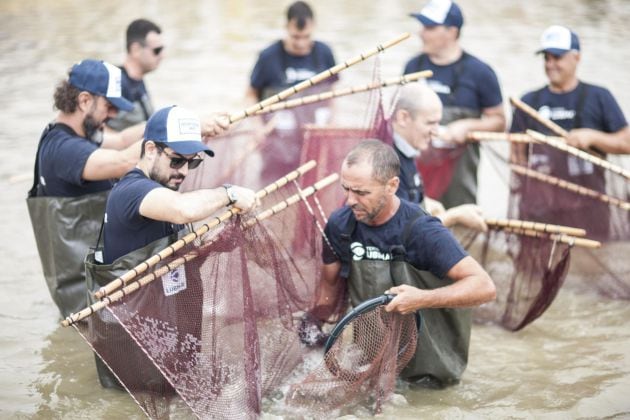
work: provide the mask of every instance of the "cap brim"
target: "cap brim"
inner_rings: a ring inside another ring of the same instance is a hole
[[[409,16],[413,17],[420,21],[424,26],[437,26],[442,25],[439,23],[434,21],[419,13],[411,13]]]
[[[177,153],[183,155],[190,155],[195,154],[200,152],[204,152],[208,155],[213,157],[215,153],[204,144],[200,142],[195,140],[189,141],[167,142],[163,143]]]
[[[133,103],[122,97],[106,97],[107,100],[115,107],[119,110],[126,111],[128,112],[133,110],[135,108],[134,107]]]
[[[536,54],[549,53],[556,56],[562,56],[572,50],[570,50],[554,48],[544,48],[546,49],[541,49],[536,52]]]

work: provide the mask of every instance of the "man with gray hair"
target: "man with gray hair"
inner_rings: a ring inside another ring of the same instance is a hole
[[[476,230],[486,231],[487,227],[483,218],[481,208],[473,204],[463,204],[445,210],[440,202],[429,197],[424,192],[422,178],[416,166],[416,159],[428,146],[432,138],[437,137],[442,113],[442,104],[437,94],[424,83],[410,83],[400,88],[392,117],[392,123],[394,134],[394,148],[400,160],[401,171],[399,175],[400,183],[397,193],[399,197],[423,206],[431,214],[441,219],[444,225],[448,227],[459,224],[469,227]]]
[[[326,308],[335,307],[340,288],[347,286],[352,306],[386,292],[397,295],[387,306],[385,310],[406,314],[421,310],[427,328],[423,329],[417,349],[416,358],[411,361],[402,375],[409,380],[418,384],[440,387],[457,382],[466,366],[470,333],[470,312],[461,308],[479,305],[494,299],[496,291],[492,280],[480,265],[463,250],[461,246],[437,218],[430,216],[417,205],[401,199],[396,194],[399,184],[400,162],[393,148],[377,140],[366,140],[354,147],[343,161],[341,172],[341,185],[346,194],[346,205],[332,214],[326,226],[323,254],[322,287],[314,313],[325,314]],[[402,271],[400,261],[410,267]]]

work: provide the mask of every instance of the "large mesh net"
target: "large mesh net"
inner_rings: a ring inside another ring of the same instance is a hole
[[[549,144],[533,143],[513,145],[513,163],[510,187],[509,216],[519,218],[582,228],[586,230],[587,236],[602,242],[601,249],[576,249],[569,275],[575,287],[583,289],[595,289],[608,297],[630,299],[630,264],[625,256],[630,250],[630,181],[619,173],[606,169],[584,155],[563,150]],[[553,135],[549,129],[518,109],[514,115],[515,125],[530,128],[545,135]],[[607,156],[617,168],[627,167],[627,160],[619,156]],[[589,150],[594,157],[606,157],[596,150]]]

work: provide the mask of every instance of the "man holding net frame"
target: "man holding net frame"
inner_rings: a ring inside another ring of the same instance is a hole
[[[415,357],[403,372],[402,376],[421,385],[441,387],[457,382],[466,367],[471,326],[470,311],[463,308],[479,305],[494,299],[496,291],[492,280],[479,264],[467,254],[438,219],[430,216],[416,205],[395,196],[399,185],[400,162],[393,149],[377,140],[366,140],[354,147],[343,161],[341,172],[341,185],[346,193],[346,205],[332,214],[325,229],[326,239],[322,258],[324,263],[322,286],[314,313],[322,319],[327,311],[332,312],[346,288],[353,306],[386,292],[397,295],[386,307],[386,311],[407,314],[420,310],[424,320],[423,332],[420,336]],[[393,269],[393,261],[404,261],[404,270]]]

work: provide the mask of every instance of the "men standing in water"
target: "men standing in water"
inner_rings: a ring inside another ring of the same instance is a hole
[[[398,295],[387,305],[386,310],[407,314],[420,310],[426,326],[420,336],[417,353],[401,375],[406,378],[421,385],[440,387],[457,382],[466,367],[471,326],[470,311],[462,308],[478,305],[493,300],[496,292],[492,280],[479,264],[465,252],[439,220],[428,215],[416,205],[395,196],[399,185],[400,162],[392,148],[377,140],[366,140],[354,147],[343,161],[341,172],[341,185],[346,193],[346,205],[332,214],[325,228],[327,239],[324,244],[323,259],[323,284],[318,302],[320,306],[335,307],[340,288],[347,287],[353,305],[386,292]],[[404,261],[407,270],[395,262]]]
[[[302,1],[297,1],[288,8],[287,15],[286,37],[282,40],[278,40],[261,52],[252,72],[247,93],[248,100],[253,103],[270,97],[335,65],[335,61],[331,50],[326,44],[312,39],[312,35],[315,25],[313,12],[308,4]],[[302,144],[302,134],[300,130],[304,124],[315,124],[322,125],[328,123],[331,111],[327,103],[320,103],[312,105],[302,106],[296,109],[279,111],[273,114],[275,130],[267,140],[267,145],[264,149],[262,176],[264,184],[293,169],[298,165]],[[307,92],[309,94],[330,89],[331,84],[338,79],[334,75],[329,82],[323,82]]]
[[[466,203],[475,203],[477,191],[477,169],[480,157],[478,144],[465,144],[467,135],[471,131],[502,131],[506,128],[500,88],[495,72],[485,63],[464,51],[459,43],[459,39],[464,20],[461,10],[457,4],[448,0],[431,0],[419,13],[410,15],[419,20],[422,26],[420,33],[422,44],[422,54],[411,59],[405,66],[404,74],[425,70],[433,70],[433,76],[428,79],[428,84],[439,96],[444,106],[442,122],[444,129],[440,131],[440,141],[463,148],[460,153],[448,153],[449,157],[443,165],[454,165],[454,172],[446,190],[436,197],[447,208]],[[428,168],[425,174],[427,184],[437,182],[431,178],[431,172]]]
[[[164,46],[161,34],[161,28],[151,21],[144,19],[138,19],[133,21],[128,25],[126,33],[126,57],[124,63],[120,66],[122,73],[122,96],[133,103],[133,110],[121,112],[107,123],[108,127],[118,131],[140,123],[146,122],[155,111],[143,79],[145,75],[157,69],[163,57]]]
[[[422,178],[416,167],[416,160],[421,153],[428,148],[430,141],[438,135],[443,107],[439,98],[435,92],[425,85],[420,83],[411,83],[402,86],[399,91],[392,118],[394,148],[400,161],[401,171],[399,175],[400,183],[396,195],[401,198],[425,207],[430,214],[437,217],[448,227],[459,224],[469,227],[476,230],[486,231],[487,227],[483,218],[481,208],[473,204],[462,204],[445,210],[440,202],[432,199],[424,194]]]
[[[549,81],[548,85],[524,95],[521,100],[547,118],[569,132],[565,142],[573,146],[596,153],[630,153],[630,129],[621,109],[610,92],[605,88],[580,81],[577,76],[577,67],[580,61],[580,44],[577,35],[566,27],[554,25],[546,29],[541,37],[541,49],[537,52],[543,55],[545,72]],[[590,235],[605,239],[609,229],[609,204],[580,198],[571,192],[556,188],[548,194],[533,191],[521,198],[520,217],[548,223],[554,223],[586,228]],[[534,144],[529,155],[529,166],[533,169],[600,192],[606,193],[606,181],[603,169],[587,161],[546,145]],[[549,130],[519,110],[515,110],[511,132],[521,132],[531,128],[549,135]],[[514,156],[522,162],[526,151],[524,147],[514,147]]]
[[[120,69],[106,62],[94,60],[84,60],[72,67],[68,78],[59,84],[54,95],[55,106],[59,111],[56,120],[47,127],[40,140],[35,164],[34,185],[29,192],[28,207],[46,280],[53,299],[64,317],[85,307],[86,301],[83,261],[89,247],[94,246],[103,215],[106,196],[112,186],[111,179],[119,178],[134,166],[140,154],[140,141],[127,145],[119,143],[111,145],[106,137],[100,145],[92,140],[108,118],[114,117],[119,110],[129,111],[133,108],[132,104],[121,96]],[[117,151],[111,146],[126,147]]]

